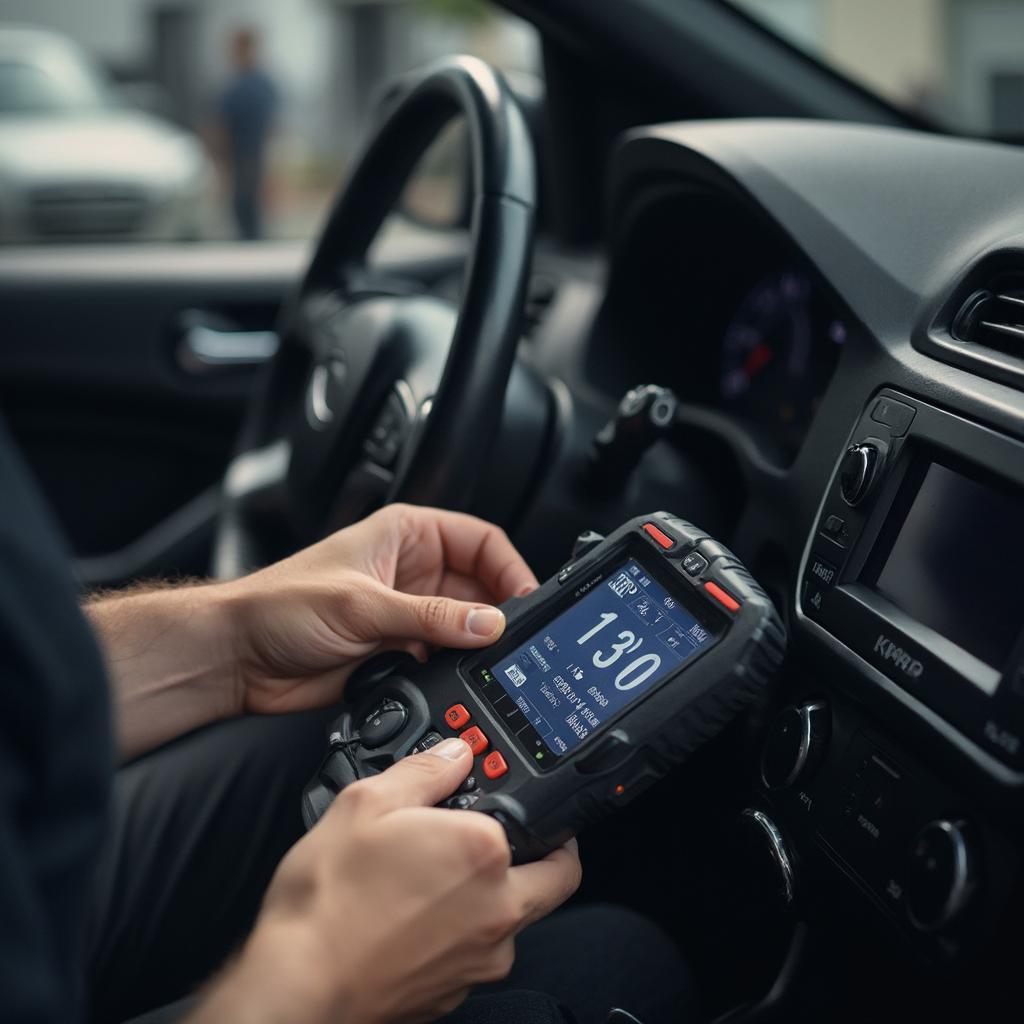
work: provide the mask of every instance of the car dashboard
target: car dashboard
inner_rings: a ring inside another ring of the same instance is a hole
[[[896,976],[927,969],[937,1006],[984,982],[996,991],[1007,982],[1005,957],[1021,900],[1021,810],[1024,805],[1024,613],[1016,593],[1024,568],[1019,532],[1024,516],[1024,310],[1024,217],[1018,196],[1024,155],[1010,147],[869,126],[760,120],[687,123],[635,130],[618,147],[611,174],[608,261],[602,279],[561,293],[531,342],[530,362],[559,380],[563,444],[518,534],[542,561],[570,506],[581,516],[591,439],[627,389],[643,382],[670,388],[680,400],[677,429],[647,452],[617,497],[594,493],[585,501],[587,525],[605,529],[617,517],[666,506],[726,538],[774,598],[789,624],[790,652],[781,680],[742,743],[741,828],[755,853],[741,873],[766,872],[786,913],[859,948],[880,950],[870,969]],[[586,327],[571,338],[564,303]],[[957,995],[948,985],[970,976]]]
[[[733,421],[773,461],[784,467],[793,461],[837,365],[848,329],[839,303],[807,259],[758,216],[718,195],[685,189],[667,190],[630,220],[617,244],[615,267],[599,332],[603,340],[589,352],[596,382],[612,391],[621,378],[648,379],[670,386],[684,403],[717,412]],[[639,343],[622,346],[623,337]]]

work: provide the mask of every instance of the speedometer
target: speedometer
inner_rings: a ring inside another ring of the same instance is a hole
[[[835,365],[839,346],[845,341],[846,329],[842,321],[830,315],[807,274],[788,268],[762,278],[742,297],[724,334],[721,347],[720,394],[723,405],[755,423],[769,426],[786,448],[798,442],[810,420]]]

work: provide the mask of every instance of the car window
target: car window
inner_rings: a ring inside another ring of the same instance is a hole
[[[1024,4],[1005,0],[723,0],[809,55],[910,113],[941,126],[968,133],[1024,138]]]
[[[407,72],[443,55],[466,52],[482,57],[520,81],[539,82],[540,48],[534,28],[485,0],[397,0],[385,3],[325,3],[321,0],[235,0],[230,4],[166,4],[137,0],[5,0],[0,11],[0,243],[27,245],[299,239],[316,235],[332,199],[381,110],[387,86]],[[461,127],[455,123],[431,149],[402,201],[408,216],[426,228],[448,227],[464,216],[466,149]]]

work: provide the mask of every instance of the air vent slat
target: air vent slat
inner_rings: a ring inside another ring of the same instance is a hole
[[[1014,325],[989,321],[982,321],[980,326],[989,330],[996,331],[1003,334],[1024,339],[1024,328]]]
[[[1024,250],[1007,250],[987,258],[984,265],[972,268],[965,282],[950,296],[939,314],[926,331],[914,334],[912,343],[917,349],[974,374],[1024,391]]]
[[[974,291],[962,302],[949,331],[960,355],[958,361],[974,367],[979,374],[1024,382],[1024,275],[1004,274],[986,288]]]

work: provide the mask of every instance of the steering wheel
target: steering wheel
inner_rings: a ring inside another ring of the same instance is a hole
[[[501,75],[481,60],[460,56],[431,65],[392,108],[364,150],[330,214],[304,278],[281,318],[281,344],[247,413],[236,456],[226,472],[212,568],[218,578],[237,576],[394,500],[464,509],[500,424],[503,401],[516,350],[532,249],[536,185],[532,142],[524,116]],[[465,118],[472,163],[472,210],[469,249],[459,306],[373,275],[366,255],[424,152],[448,122],[461,114]]]

